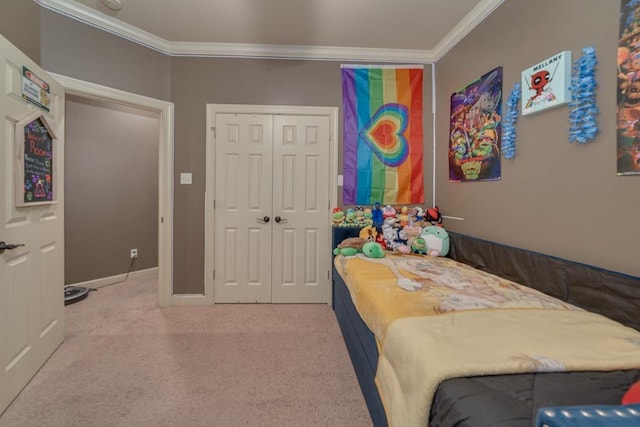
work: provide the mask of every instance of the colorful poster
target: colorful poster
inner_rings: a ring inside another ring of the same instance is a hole
[[[449,154],[449,181],[454,182],[463,182],[485,180],[501,180],[500,150],[501,134],[502,67],[497,67],[474,82],[451,95]]]
[[[343,201],[345,205],[372,205],[378,202],[385,204],[424,204],[423,171],[423,112],[422,93],[423,67],[367,66],[343,66],[341,70],[344,108]]]
[[[618,87],[617,96],[617,171],[619,175],[633,175],[640,174],[640,39],[640,0],[621,0],[621,15],[619,39],[617,54]]]

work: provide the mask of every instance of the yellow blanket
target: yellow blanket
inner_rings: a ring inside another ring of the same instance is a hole
[[[581,310],[531,289],[480,271],[449,259],[411,256],[389,256],[380,262],[357,257],[336,257],[335,264],[348,287],[358,312],[376,336],[380,352],[376,381],[387,415],[390,426],[423,426],[427,424],[432,399],[439,383],[448,378],[478,375],[575,370],[606,370],[640,368],[640,333],[601,316]],[[398,280],[408,279],[421,285],[421,289],[411,293],[398,287]]]

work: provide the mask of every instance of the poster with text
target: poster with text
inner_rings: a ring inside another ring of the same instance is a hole
[[[521,75],[521,86],[522,90],[521,103],[522,115],[533,113],[568,103],[571,99],[570,89],[572,68],[571,51],[563,51],[552,56],[523,71]]]

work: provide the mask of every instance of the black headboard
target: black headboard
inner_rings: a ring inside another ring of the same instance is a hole
[[[470,236],[448,231],[451,241],[450,257],[456,260],[507,279],[539,290],[547,294],[587,310],[601,314],[640,331],[640,278],[630,276],[575,262],[476,238]]]

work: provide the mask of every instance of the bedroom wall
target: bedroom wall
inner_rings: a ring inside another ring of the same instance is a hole
[[[41,21],[41,66],[47,70],[70,77],[162,100],[170,100],[170,58],[153,50],[98,29],[94,28],[51,11],[42,8]]]
[[[99,278],[109,277],[128,272],[158,267],[158,136],[160,123],[157,114],[104,102],[99,102],[69,95],[66,100],[65,151],[65,284],[73,284]],[[130,248],[137,248],[139,255],[132,266],[130,256]]]
[[[34,1],[14,0],[0,0],[0,33],[8,40],[35,62],[40,64],[40,8]]]
[[[175,154],[174,247],[174,291],[181,294],[202,293],[204,288],[204,241],[205,107],[206,103],[222,103],[276,105],[341,106],[340,63],[321,61],[261,60],[246,59],[169,57],[44,9],[42,13],[42,66],[53,72],[175,103]],[[432,197],[432,166],[431,67],[427,66],[424,73],[425,199],[429,204]],[[179,172],[193,172],[193,184],[188,186],[178,184]],[[339,160],[339,173],[342,166]]]
[[[596,0],[539,0],[535,2],[506,1],[437,64],[436,187],[437,202],[444,214],[464,218],[464,221],[445,220],[444,225],[451,230],[502,243],[605,268],[640,277],[640,265],[637,261],[638,241],[638,213],[640,209],[640,176],[616,176],[616,53],[620,2]],[[568,107],[564,106],[519,118],[517,126],[517,154],[514,160],[502,160],[502,180],[495,182],[448,183],[447,149],[448,145],[450,94],[499,65],[504,65],[503,97],[507,97],[514,83],[519,81],[521,71],[563,50],[572,50],[574,60],[581,56],[581,48],[595,44],[599,63],[596,70],[600,133],[595,141],[583,146],[568,142]]]
[[[175,104],[175,167],[176,177],[182,172],[193,172],[193,185],[181,185],[176,181],[174,194],[175,200],[174,223],[174,288],[177,293],[202,293],[204,288],[204,209],[206,113],[205,109],[206,103],[229,104],[285,105],[316,106],[339,106],[341,112],[342,96],[340,76],[340,63],[323,61],[264,60],[246,59],[182,58],[172,58],[172,100]],[[425,68],[424,85],[425,119],[424,131],[427,141],[431,141],[431,67]],[[425,150],[425,186],[428,200],[431,200],[431,150],[428,144]],[[338,190],[340,206],[342,202],[341,186]],[[342,115],[339,119],[340,135],[342,127]],[[340,136],[339,154],[342,150],[342,140]],[[343,170],[340,158],[339,173]]]

